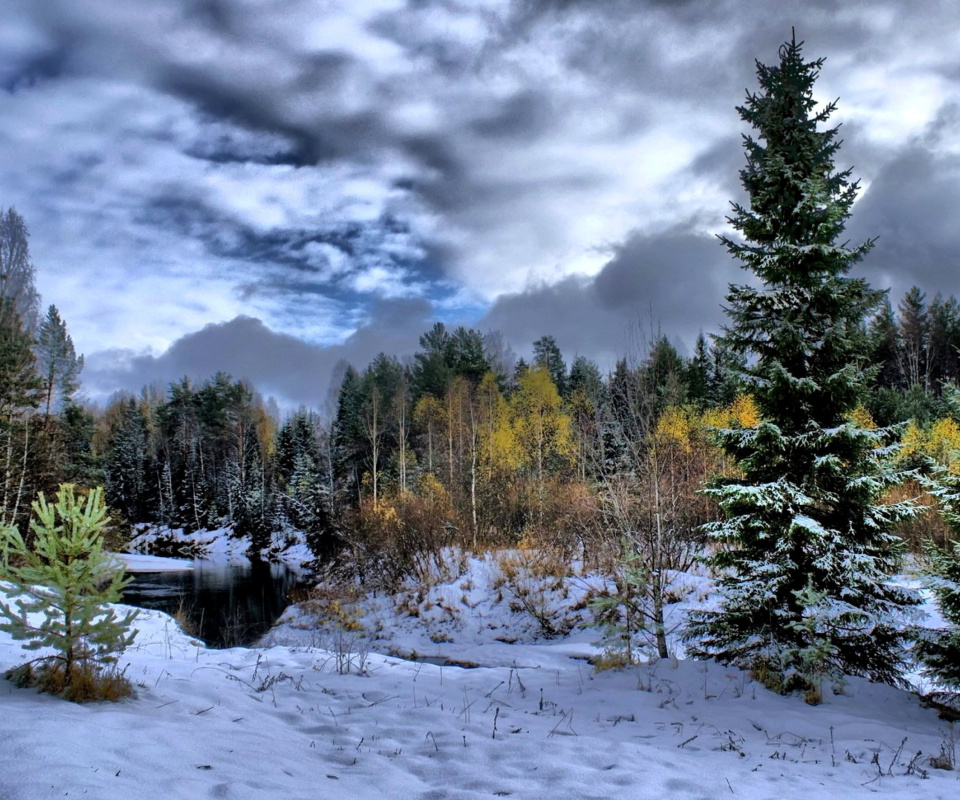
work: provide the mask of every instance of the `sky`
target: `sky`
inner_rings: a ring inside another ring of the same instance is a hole
[[[756,85],[754,59],[775,64],[779,45],[795,30],[808,58],[827,58],[815,91],[819,101],[840,100],[833,120],[843,127],[837,167],[852,167],[862,189],[847,230],[852,242],[879,237],[861,272],[896,304],[910,286],[960,296],[960,11],[952,1],[810,0],[801,4],[742,0],[222,0],[5,0],[0,33],[0,207],[13,206],[26,218],[42,301],[57,305],[86,364],[83,389],[91,400],[188,375],[198,379],[224,369],[287,406],[322,407],[341,360],[363,367],[380,350],[402,357],[415,352],[419,335],[436,322],[500,331],[521,357],[541,335],[554,335],[569,363],[579,353],[608,367],[655,329],[689,351],[699,331],[718,331],[726,286],[747,276],[717,242],[732,200],[740,199],[741,124],[735,108]]]

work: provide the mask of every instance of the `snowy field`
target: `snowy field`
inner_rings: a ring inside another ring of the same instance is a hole
[[[515,611],[519,582],[506,582],[492,559],[467,559],[464,572],[394,596],[363,599],[330,623],[330,606],[292,608],[260,648],[212,650],[185,635],[171,618],[157,612],[140,612],[137,641],[121,660],[135,686],[135,697],[118,703],[76,705],[0,682],[0,799],[45,800],[56,797],[117,798],[419,798],[805,798],[957,798],[960,794],[958,772],[932,768],[930,758],[957,749],[960,733],[921,705],[916,695],[852,678],[818,707],[772,694],[738,670],[709,663],[669,660],[597,674],[584,659],[597,654],[598,631],[576,624],[567,635],[546,639],[529,613]],[[575,617],[588,581],[575,580],[542,598],[559,616]],[[0,633],[0,670],[22,662],[31,655]],[[390,653],[430,658],[433,664],[406,660]],[[689,602],[702,600],[692,578]]]

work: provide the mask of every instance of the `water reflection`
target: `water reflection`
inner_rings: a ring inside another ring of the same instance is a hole
[[[132,573],[133,581],[123,594],[124,602],[141,607],[160,610],[183,618],[190,633],[197,636],[213,647],[225,647],[251,644],[267,631],[288,604],[288,594],[298,583],[298,575],[285,565],[263,562],[229,563],[195,560],[191,571]]]

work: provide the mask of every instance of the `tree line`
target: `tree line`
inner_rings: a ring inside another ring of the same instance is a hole
[[[163,390],[149,385],[136,396],[120,393],[102,409],[77,400],[82,363],[56,307],[40,315],[25,221],[13,208],[0,215],[0,434],[3,520],[22,520],[38,491],[49,492],[62,482],[103,486],[116,518],[192,530],[230,526],[235,534],[249,536],[258,549],[281,543],[292,530],[304,531],[316,552],[326,558],[345,545],[370,546],[407,526],[404,515],[436,532],[437,539],[477,546],[549,538],[584,547],[601,536],[605,512],[596,490],[641,470],[661,421],[698,418],[683,431],[688,452],[712,411],[729,410],[748,390],[741,377],[746,361],[722,340],[700,334],[689,357],[682,356],[665,335],[652,330],[644,347],[606,374],[595,361],[578,354],[569,364],[553,336],[536,340],[528,360],[517,356],[499,333],[436,324],[421,336],[419,351],[405,361],[382,353],[366,366],[341,365],[336,405],[328,413],[302,408],[282,419],[248,383],[221,372],[194,386],[186,377]],[[894,310],[888,301],[862,324],[872,381],[861,402],[879,424],[913,420],[904,449],[908,455],[944,454],[960,442],[943,436],[944,419],[951,419],[949,387],[960,373],[960,303],[937,295],[928,306],[920,289],[914,286]],[[709,512],[694,481],[687,486],[682,505],[698,509],[685,523],[689,533]],[[718,455],[700,453],[700,479]]]

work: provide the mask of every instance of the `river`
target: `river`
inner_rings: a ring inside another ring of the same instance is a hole
[[[289,603],[289,594],[301,581],[299,574],[285,565],[268,562],[223,563],[209,560],[193,560],[191,570],[152,572],[143,571],[128,573],[134,580],[123,592],[123,602],[140,607],[161,610],[177,617],[188,631],[213,647],[225,647],[251,645],[269,629]]]

